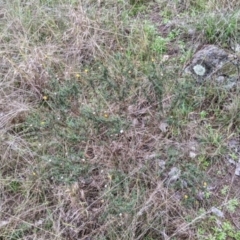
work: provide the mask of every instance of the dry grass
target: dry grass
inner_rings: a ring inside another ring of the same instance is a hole
[[[228,8],[231,14],[237,2],[215,1],[184,1],[180,4],[162,0],[157,2],[99,1],[19,1],[15,0],[0,4],[0,41],[1,45],[0,68],[0,137],[1,187],[0,210],[0,239],[137,239],[141,240],[160,239],[221,239],[221,233],[238,240],[239,233],[231,236],[232,231],[219,227],[218,222],[224,224],[228,221],[235,232],[240,229],[238,204],[231,203],[237,211],[233,212],[228,209],[232,199],[239,198],[239,186],[236,178],[228,175],[233,170],[225,162],[227,154],[235,154],[228,149],[228,141],[239,134],[239,91],[227,92],[215,86],[197,86],[192,79],[182,79],[181,72],[190,55],[189,46],[193,49],[198,45],[212,41],[223,46],[231,36],[237,38],[237,21],[230,17],[225,19],[233,23],[229,36],[220,28],[220,36],[214,37],[215,31],[205,34],[209,26],[203,18],[201,28],[193,19],[200,19],[201,11],[207,16]],[[181,170],[180,181],[171,181],[169,173],[174,166]],[[221,208],[226,217],[222,219],[210,214],[212,206]],[[183,22],[196,29],[196,36],[189,36]],[[222,185],[227,185],[226,192],[221,191]],[[193,158],[191,152],[197,153]]]

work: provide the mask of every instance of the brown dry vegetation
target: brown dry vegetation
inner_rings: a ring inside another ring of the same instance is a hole
[[[191,0],[177,1],[112,1],[39,0],[25,1],[13,0],[0,2],[0,139],[1,187],[0,204],[0,239],[97,239],[101,240],[130,239],[148,240],[153,239],[240,239],[239,180],[226,159],[230,155],[238,161],[239,131],[239,88],[229,92],[214,85],[197,85],[192,78],[182,77],[182,71],[194,51],[204,44],[216,44],[231,51],[230,42],[238,40],[239,20],[238,1]],[[171,180],[169,173],[174,167],[182,171],[178,181]],[[211,207],[219,208],[224,214],[224,219],[212,214]],[[234,149],[229,148],[228,140],[235,141]]]

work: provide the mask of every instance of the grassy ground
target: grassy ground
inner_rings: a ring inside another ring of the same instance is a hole
[[[183,76],[182,71],[194,52],[204,44],[215,44],[230,51],[232,46],[240,37],[240,15],[238,1],[190,0],[176,1],[158,0],[154,1],[122,0],[95,1],[91,0],[34,0],[28,1],[13,0],[0,2],[0,77],[0,159],[1,163],[0,234],[0,240],[33,239],[96,239],[100,240],[133,239],[145,240],[166,239],[240,239],[239,180],[234,174],[234,169],[226,160],[228,156],[237,161],[237,152],[229,148],[229,141],[238,143],[240,116],[239,89],[230,91],[210,83],[199,85],[190,77]],[[169,177],[175,168],[175,175],[181,171],[178,182]],[[212,207],[216,208],[220,213],[212,214]]]

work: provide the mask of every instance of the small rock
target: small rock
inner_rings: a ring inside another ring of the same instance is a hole
[[[167,62],[165,61],[169,60],[170,56],[168,55],[163,55],[162,60],[162,62]]]
[[[41,220],[36,221],[34,225],[36,227],[37,227],[43,224],[44,220],[43,219],[39,219]]]
[[[216,79],[217,82],[220,83],[224,83],[224,82],[226,78],[225,76],[218,76]]]
[[[237,79],[234,79],[236,80],[229,78],[231,79],[226,79],[229,80],[227,84],[223,85],[223,89],[224,88],[228,90],[232,89],[236,86],[237,82]]]
[[[233,165],[236,165],[237,164],[236,161],[234,161],[231,157],[227,157],[228,162]]]
[[[216,186],[212,186],[210,184],[207,188],[208,191],[212,191],[216,189]]]
[[[0,228],[2,228],[4,226],[9,224],[11,222],[7,221],[0,221]]]
[[[165,133],[169,130],[169,125],[167,123],[163,122],[161,123],[160,123],[159,127],[162,132]]]
[[[230,46],[231,44],[231,49],[237,53],[240,53],[240,44],[236,42],[231,42]]]
[[[194,36],[196,33],[196,29],[192,28],[189,28],[187,32],[189,36]]]
[[[139,125],[139,122],[137,118],[134,118],[132,122],[132,125],[135,127]]]
[[[223,218],[224,217],[224,213],[222,211],[215,207],[212,207],[211,210],[212,213],[219,217]]]
[[[166,162],[163,160],[159,160],[158,163],[159,167],[163,170],[165,169]]]
[[[203,191],[199,191],[196,195],[196,199],[199,201],[203,201],[205,196],[204,192]]]
[[[153,154],[149,154],[145,156],[146,160],[151,160],[155,159],[158,155],[155,153],[151,153]]]
[[[183,188],[187,188],[188,186],[188,185],[187,181],[183,180],[181,180],[181,185]]]
[[[179,179],[181,172],[181,170],[176,167],[172,167],[169,173],[168,174],[167,184],[169,184],[173,183]]]
[[[240,161],[239,161],[236,166],[235,173],[236,176],[240,176]]]
[[[198,155],[194,152],[192,151],[191,151],[190,150],[189,157],[193,159]]]
[[[207,79],[212,79],[213,76],[215,76],[217,82],[220,83],[225,82],[226,79],[231,78],[238,75],[237,64],[234,56],[228,53],[224,50],[214,45],[207,45],[200,50],[194,54],[193,58],[188,66],[184,70],[186,74],[191,74],[199,83]],[[232,87],[232,84],[226,87]]]
[[[238,148],[239,144],[239,141],[235,138],[233,138],[229,140],[228,145],[230,149],[236,152]]]
[[[235,46],[235,50],[234,48],[235,52],[240,53],[240,44],[236,43]]]

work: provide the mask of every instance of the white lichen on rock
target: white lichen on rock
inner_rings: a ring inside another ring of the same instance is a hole
[[[194,66],[193,69],[196,74],[200,76],[203,76],[204,75],[206,71],[205,67],[201,66],[203,65],[198,64]]]

